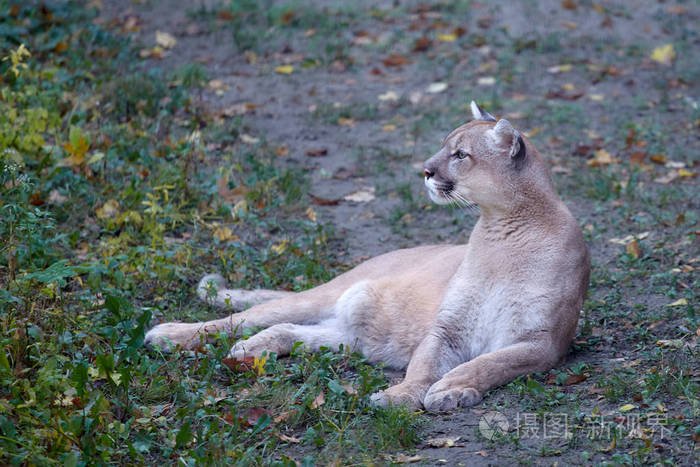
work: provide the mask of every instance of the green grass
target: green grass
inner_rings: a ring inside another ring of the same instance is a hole
[[[220,272],[233,287],[306,290],[343,272],[345,239],[335,234],[337,226],[317,219],[308,195],[314,173],[280,161],[275,130],[257,128],[247,114],[223,120],[209,110],[205,83],[215,77],[205,65],[186,63],[171,67],[139,59],[138,48],[115,26],[95,20],[100,13],[79,3],[47,3],[44,7],[0,0],[0,49],[7,60],[0,62],[0,397],[0,463],[11,465],[177,464],[182,465],[321,465],[339,459],[348,464],[382,464],[398,452],[420,452],[420,438],[435,428],[460,431],[465,443],[476,443],[496,463],[683,464],[696,452],[699,423],[697,352],[698,223],[697,180],[686,176],[665,184],[653,181],[672,170],[660,163],[630,164],[627,155],[636,148],[681,163],[697,173],[697,61],[689,22],[662,9],[655,21],[681,28],[674,39],[678,59],[671,68],[650,69],[648,44],[627,45],[618,39],[582,40],[561,32],[541,32],[515,37],[504,28],[471,26],[455,42],[440,42],[436,36],[497,11],[460,1],[432,5],[425,19],[414,5],[365,9],[355,6],[316,7],[300,2],[229,2],[211,10],[192,8],[187,18],[224,33],[232,50],[257,54],[256,79],[268,79],[286,45],[305,56],[295,63],[294,79],[341,84],[352,75],[347,94],[302,96],[296,105],[316,107],[305,123],[311,129],[352,119],[358,124],[341,128],[353,137],[346,164],[387,208],[375,221],[390,226],[392,241],[406,244],[465,241],[475,213],[430,205],[411,164],[435,151],[446,132],[468,119],[468,101],[473,98],[494,114],[516,113],[512,121],[529,132],[549,163],[571,171],[553,176],[558,189],[579,218],[594,258],[590,292],[568,361],[550,373],[522,377],[490,393],[476,410],[502,410],[513,421],[518,413],[567,414],[573,429],[570,439],[536,440],[512,431],[487,440],[478,432],[478,412],[463,410],[441,417],[368,406],[368,395],[389,385],[383,372],[356,355],[326,349],[313,355],[298,348],[288,360],[271,356],[254,371],[231,371],[224,358],[233,340],[226,336],[196,352],[166,355],[143,349],[144,332],[156,321],[219,318],[217,311],[196,301],[192,292],[202,273]],[[631,414],[646,422],[664,414],[670,435],[663,442],[630,436],[620,428],[612,439],[587,438],[586,421],[600,413],[615,421]],[[593,81],[625,90],[635,78],[633,97],[607,95],[603,103],[546,98],[551,83]],[[575,155],[578,144],[600,145],[621,161],[605,167],[588,167],[586,155]],[[364,79],[380,80],[403,96],[390,106],[361,91]],[[447,91],[413,105],[407,96],[435,80],[449,83]],[[532,70],[569,62],[573,72],[533,79]],[[392,52],[409,56],[414,62],[397,71],[381,64]],[[348,45],[362,31],[385,34],[376,44]],[[428,52],[411,53],[415,40],[425,34],[434,42]],[[644,233],[635,250],[609,240]],[[615,5],[604,9],[618,21],[633,14]],[[475,81],[485,75],[497,77],[495,86],[481,88]],[[599,68],[613,63],[627,74],[604,74]],[[242,134],[261,136],[257,143],[241,143]],[[389,122],[397,125],[394,132],[380,131]],[[32,54],[18,56],[20,43]],[[447,426],[444,417],[461,421]]]

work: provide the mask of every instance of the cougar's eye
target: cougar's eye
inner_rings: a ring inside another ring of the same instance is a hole
[[[462,160],[470,156],[471,155],[462,149],[457,149],[452,155],[452,157]]]

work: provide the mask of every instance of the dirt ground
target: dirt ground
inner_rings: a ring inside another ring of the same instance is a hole
[[[698,230],[698,79],[700,75],[700,8],[696,2],[614,1],[573,1],[469,2],[455,6],[444,2],[292,2],[290,18],[265,23],[250,15],[244,24],[220,11],[236,11],[236,2],[105,1],[102,17],[122,23],[136,17],[138,27],[129,32],[144,51],[143,68],[159,67],[170,71],[198,62],[210,80],[202,92],[202,109],[225,120],[240,115],[247,141],[264,140],[279,149],[279,165],[304,169],[311,180],[309,201],[320,221],[332,224],[344,248],[337,258],[348,264],[400,247],[432,243],[466,241],[477,213],[431,206],[423,191],[420,168],[452,128],[470,119],[467,106],[472,98],[499,117],[507,117],[519,129],[530,136],[549,163],[562,196],[585,230],[594,265],[591,294],[577,342],[564,366],[574,378],[579,364],[583,380],[558,386],[560,397],[547,390],[548,375],[522,380],[488,394],[481,406],[428,417],[421,434],[424,440],[441,437],[460,438],[436,448],[426,444],[408,455],[426,464],[461,465],[635,463],[659,462],[668,457],[678,464],[698,465],[697,436],[689,434],[698,423],[698,394],[663,392],[656,398],[670,417],[682,416],[686,433],[664,438],[650,437],[630,430],[617,441],[609,437],[522,435],[523,416],[567,413],[569,425],[581,428],[584,413],[629,418],[619,407],[635,401],[649,375],[680,368],[691,381],[698,382],[697,335],[685,317],[698,310],[692,287],[697,286]],[[505,415],[509,428],[490,441],[478,425],[492,409]],[[157,31],[170,33],[177,43],[152,55]],[[330,24],[305,23],[306,10],[324,11]],[[662,54],[654,58],[655,49],[673,43],[673,57]],[[687,308],[667,307],[672,301],[691,296]],[[636,364],[639,371],[625,379],[619,376]],[[272,13],[284,2],[264,2]],[[610,239],[639,235],[616,244]],[[666,351],[663,357],[651,356],[654,349]]]

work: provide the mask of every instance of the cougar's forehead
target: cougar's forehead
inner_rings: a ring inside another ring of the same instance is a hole
[[[455,129],[446,136],[442,142],[443,147],[448,145],[456,147],[461,145],[463,139],[472,136],[476,133],[480,133],[494,126],[495,122],[476,120],[460,126]]]

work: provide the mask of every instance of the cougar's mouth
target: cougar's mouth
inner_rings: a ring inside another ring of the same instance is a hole
[[[453,201],[451,194],[454,189],[454,183],[450,182],[440,182],[430,178],[425,178],[425,184],[428,189],[430,198],[435,202],[439,204],[447,204]]]

